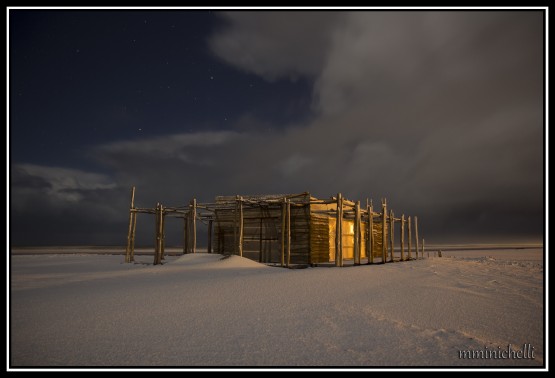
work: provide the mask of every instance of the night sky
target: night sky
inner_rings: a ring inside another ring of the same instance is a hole
[[[372,198],[377,205],[384,196],[396,214],[416,215],[426,243],[518,242],[542,240],[544,219],[544,11],[236,11],[156,9],[152,10],[56,10],[10,9],[8,23],[10,244],[14,246],[79,244],[123,245],[126,241],[130,187],[136,185],[136,205],[144,207],[185,205],[195,196],[199,201],[212,201],[216,195],[292,193],[307,192],[324,199],[340,192],[353,201]],[[138,218],[137,244],[152,244],[153,220],[147,215]],[[179,244],[181,224],[170,225],[167,245]]]

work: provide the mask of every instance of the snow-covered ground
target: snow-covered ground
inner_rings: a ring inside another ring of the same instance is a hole
[[[122,255],[62,254],[22,255],[12,253],[10,271],[10,363],[12,367],[39,366],[338,366],[378,367],[383,366],[542,366],[544,359],[543,333],[543,258],[541,249],[456,251],[444,252],[444,257],[381,265],[335,268],[285,269],[267,266],[235,256],[223,260],[221,255],[201,253],[179,257],[168,256],[164,265],[152,266],[152,256],[137,256],[137,264],[124,264]],[[534,359],[461,359],[459,350],[506,350],[509,343],[516,350],[527,344],[534,348]]]

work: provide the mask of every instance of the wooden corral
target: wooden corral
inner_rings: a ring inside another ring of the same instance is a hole
[[[195,198],[187,205],[179,207],[165,207],[159,202],[155,208],[135,208],[135,188],[133,187],[131,197],[126,262],[134,261],[134,241],[138,213],[155,214],[155,251],[154,264],[160,264],[164,258],[164,228],[166,215],[183,219],[183,253],[195,253],[197,248],[197,222],[200,221],[208,225],[207,246],[208,253],[217,253],[225,255],[235,254],[264,263],[278,264],[282,266],[333,263],[337,266],[343,266],[344,261],[352,261],[356,266],[364,262],[368,264],[412,260],[412,237],[411,216],[395,218],[393,211],[388,209],[386,200],[382,200],[380,212],[374,211],[371,200],[361,209],[360,201],[354,202],[342,197],[341,193],[329,199],[318,199],[307,192],[299,194],[247,196],[220,196],[212,203],[197,203]],[[399,225],[400,256],[395,256],[395,225]],[[416,243],[416,259],[419,247],[417,218],[414,216],[414,239]],[[408,248],[405,255],[405,230],[408,230]],[[420,256],[423,257],[424,242]]]

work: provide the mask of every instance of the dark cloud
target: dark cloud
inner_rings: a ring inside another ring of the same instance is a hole
[[[300,76],[317,76],[325,62],[332,33],[343,18],[342,13],[332,12],[296,12],[290,11],[268,12],[228,12],[222,14],[225,25],[209,39],[209,44],[213,52],[221,59],[239,68],[264,77],[270,81],[282,77],[294,79]]]
[[[52,187],[50,183],[45,179],[41,177],[34,176],[26,172],[22,167],[16,166],[12,166],[11,173],[10,181],[12,190],[17,189],[25,190],[26,189],[31,189],[46,190]]]
[[[118,237],[116,230],[124,229],[126,221],[122,215],[128,201],[127,190],[122,190],[105,175],[58,167],[45,167],[27,164],[12,165],[11,172],[12,184],[10,190],[11,213],[10,222],[10,236],[13,245],[62,244],[123,244],[124,237]]]
[[[208,202],[216,195],[309,192],[324,198],[341,191],[351,199],[373,198],[375,203],[385,197],[397,213],[417,214],[427,242],[482,240],[500,238],[540,238],[543,230],[543,17],[541,12],[244,12],[226,13],[224,25],[210,37],[209,44],[215,55],[240,69],[274,80],[306,77],[313,81],[312,119],[278,129],[247,115],[228,131],[194,132],[104,144],[93,148],[91,154],[113,172],[108,176],[49,168],[17,167],[12,176],[12,206],[20,209],[43,195],[53,212],[67,209],[66,218],[101,222],[106,213],[111,222],[104,226],[86,224],[111,241],[124,234],[129,187],[136,184],[138,205],[153,207],[158,200],[170,205],[185,205],[193,196]],[[88,213],[71,211],[75,203],[84,204],[88,201],[101,206],[86,205]],[[81,178],[76,181],[64,181],[61,176]]]

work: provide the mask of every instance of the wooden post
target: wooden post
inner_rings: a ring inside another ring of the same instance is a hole
[[[425,245],[425,241],[426,240],[422,239],[422,247],[421,254],[422,258],[424,257]],[[428,253],[428,258],[429,256],[429,251]]]
[[[336,230],[335,241],[335,254],[334,258],[335,266],[339,268],[339,258],[340,240],[341,236],[340,231],[340,220],[341,222],[340,213],[340,198],[341,194],[339,193],[336,198],[337,203],[335,204],[337,205],[336,210]]]
[[[158,242],[159,236],[158,232],[159,228],[158,212],[159,204],[158,202],[156,205],[154,216],[155,214],[155,226],[154,224],[155,230],[154,228],[155,234],[155,239],[154,237],[155,243],[155,247],[153,264],[155,265],[157,264],[158,248],[159,243]]]
[[[239,254],[238,246],[239,246],[238,236],[239,220],[239,197],[237,194],[236,198],[234,216],[234,254],[237,255]]]
[[[369,220],[368,223],[368,242],[367,246],[368,256],[368,263],[374,263],[373,240],[373,216],[372,214],[373,210],[371,205],[368,205],[367,208]]]
[[[131,190],[131,200],[129,216],[129,223],[127,241],[125,262],[128,263],[132,262],[131,257],[131,242],[133,227],[133,222],[134,204],[135,190],[135,186],[133,186]]]
[[[337,201],[336,224],[336,238],[335,245],[336,249],[335,254],[335,266],[339,267],[343,265],[342,263],[343,258],[342,253],[342,225],[343,213],[342,209],[343,205],[343,201],[341,193],[337,193]]]
[[[265,254],[266,259],[265,261],[266,263],[270,263],[272,258],[272,241],[269,241],[266,255]]]
[[[196,253],[196,249],[197,237],[196,233],[197,229],[196,225],[197,211],[197,202],[196,198],[193,198],[192,205],[192,253]]]
[[[340,220],[341,218],[340,225],[340,266],[343,267],[344,265],[344,261],[343,240],[343,227],[344,209],[343,204],[344,206],[344,199],[341,195],[340,204]]]
[[[242,206],[243,199],[241,196],[239,199],[239,244],[238,246],[239,254],[242,258],[243,254],[243,241],[244,235],[243,236],[244,229],[243,231],[244,226],[243,209],[243,204]]]
[[[159,209],[159,248],[158,263],[161,264],[163,258],[164,250],[164,223],[163,206],[164,205],[160,204]]]
[[[212,253],[212,241],[213,225],[213,221],[211,218],[208,223],[208,232],[207,247],[207,251],[208,253]]]
[[[161,234],[161,241],[160,256],[160,260],[165,260],[165,214],[163,210],[163,206],[164,205],[160,204],[160,208]]]
[[[157,203],[155,213],[155,232],[156,238],[154,260],[153,265],[157,265],[161,263],[162,238],[162,222],[161,207],[160,203]]]
[[[416,259],[418,259],[419,246],[418,231],[418,219],[416,215],[414,218],[415,233],[416,247]]]
[[[360,205],[360,201],[357,201],[355,207],[355,214],[354,237],[354,265],[360,265],[361,255],[361,224]]]
[[[137,213],[135,210],[133,213],[133,224],[131,241],[130,250],[130,262],[134,262],[134,249],[135,241],[136,229],[137,217]]]
[[[260,219],[259,238],[259,262],[262,263],[263,261],[263,216],[262,207],[260,207]]]
[[[287,255],[286,266],[288,267],[290,266],[291,250],[291,211],[290,200],[287,200],[286,208],[287,220]]]
[[[391,258],[390,262],[394,262],[394,214],[392,210],[390,210],[390,240]]]
[[[401,261],[405,261],[404,252],[404,245],[405,227],[405,216],[406,215],[402,214],[401,219],[401,234],[400,238],[401,252]]]
[[[286,222],[286,210],[287,212],[286,205],[287,207],[286,203],[287,201],[285,197],[281,206],[281,256],[280,263],[281,261],[281,265],[283,268],[285,261],[285,244]]]
[[[183,254],[189,253],[188,252],[188,239],[189,231],[188,229],[189,225],[188,221],[189,215],[188,213],[187,215],[183,217],[184,221],[184,225],[183,248]]]
[[[408,216],[407,222],[408,226],[408,259],[411,260],[412,239],[411,228],[411,216]]]
[[[156,236],[155,242],[155,246],[154,265],[155,265],[159,264],[158,259],[160,251],[160,225],[159,212],[159,208],[160,204],[158,203],[157,203],[155,211],[155,238]]]
[[[387,204],[385,199],[382,203],[382,263],[386,263],[387,242],[386,223],[387,225]]]

